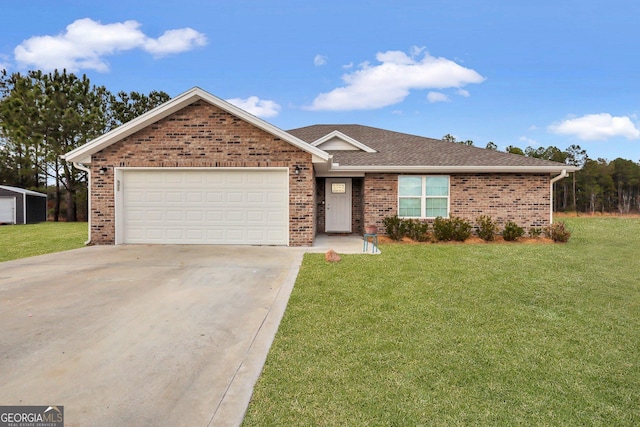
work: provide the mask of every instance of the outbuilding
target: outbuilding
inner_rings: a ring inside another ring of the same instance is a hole
[[[0,185],[0,224],[29,224],[47,221],[47,195],[45,194],[15,187]]]

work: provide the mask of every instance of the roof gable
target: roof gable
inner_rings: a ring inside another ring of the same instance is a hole
[[[363,151],[369,153],[374,153],[377,151],[351,137],[335,129],[334,131],[326,135],[311,143],[314,146],[324,150],[345,151]]]
[[[196,86],[161,105],[134,119],[71,151],[62,156],[67,161],[83,163],[90,163],[92,154],[96,153],[113,144],[163,119],[197,101],[202,100],[211,104],[251,124],[312,155],[315,161],[326,162],[330,157],[328,153],[294,136],[232,104],[217,97]]]

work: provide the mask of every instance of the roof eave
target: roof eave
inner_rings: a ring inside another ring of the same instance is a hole
[[[125,138],[201,99],[231,114],[240,118],[261,129],[310,154],[315,158],[325,161],[329,160],[329,154],[322,150],[311,145],[267,122],[226,101],[219,98],[197,87],[194,87],[159,106],[113,130],[61,156],[66,161],[88,163],[87,158],[114,143]]]
[[[575,166],[565,165],[559,164],[558,166],[552,165],[530,166],[475,166],[471,165],[457,166],[344,166],[334,163],[330,169],[333,173],[341,171],[348,172],[391,173],[395,172],[400,173],[560,173],[564,170],[572,172],[580,169]]]

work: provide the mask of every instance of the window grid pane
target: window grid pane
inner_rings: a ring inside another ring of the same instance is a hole
[[[426,177],[426,196],[448,196],[448,177]]]
[[[421,198],[401,198],[399,202],[400,202],[399,211],[399,216],[404,217],[421,217]]]
[[[447,198],[426,198],[425,201],[425,206],[426,216],[435,218],[439,216],[444,217],[448,216],[447,208],[448,202]]]
[[[422,196],[422,177],[408,176],[404,176],[399,178],[399,196],[403,197],[406,196]]]

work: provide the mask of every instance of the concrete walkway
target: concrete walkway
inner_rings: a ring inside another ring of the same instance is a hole
[[[306,249],[307,252],[312,253],[325,253],[331,248],[339,254],[380,254],[380,250],[369,241],[366,252],[364,252],[364,245],[363,236],[355,234],[348,235],[332,236],[325,234],[318,234],[315,239],[312,247]]]

